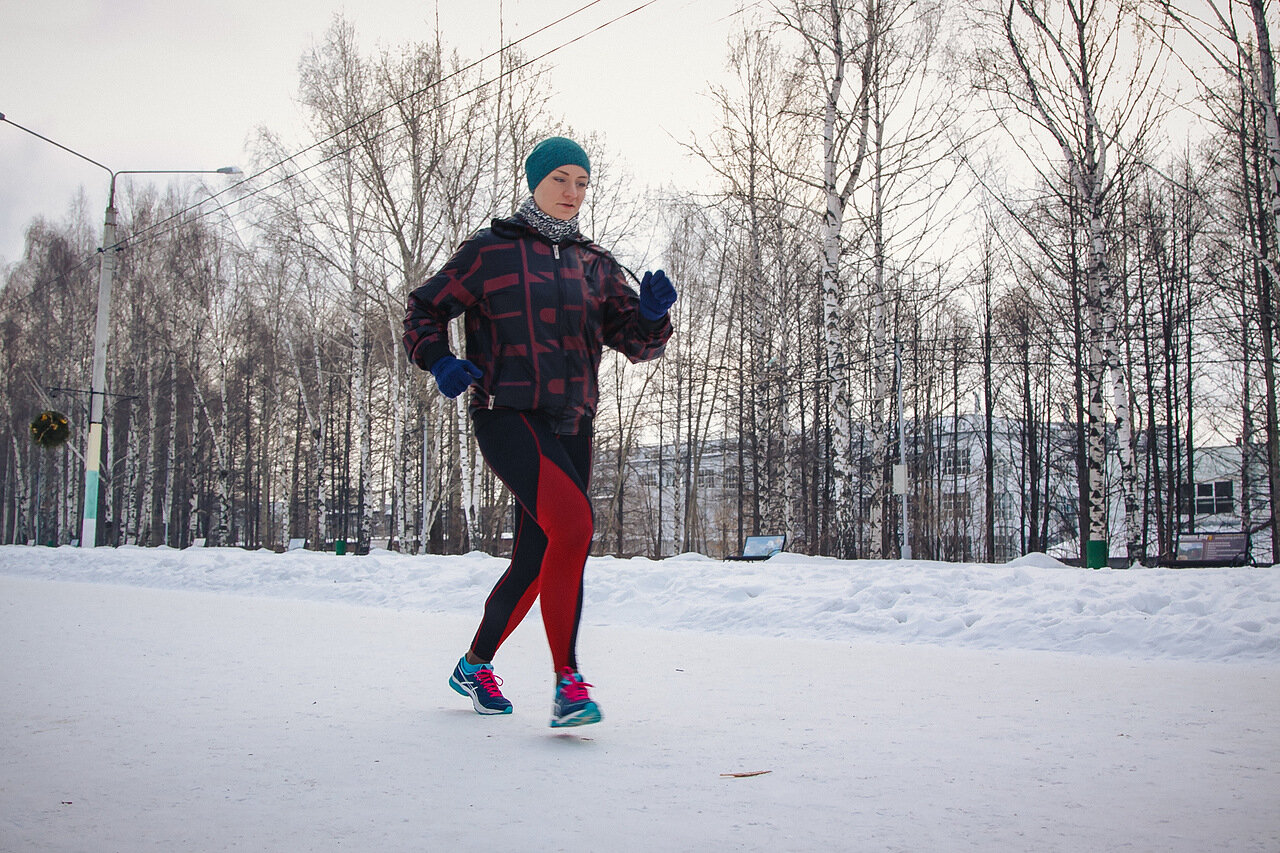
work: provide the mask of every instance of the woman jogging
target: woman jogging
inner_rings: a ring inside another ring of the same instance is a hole
[[[507,487],[517,502],[513,551],[510,564],[489,595],[477,633],[449,679],[454,690],[470,697],[478,714],[512,713],[491,663],[498,650],[538,597],[555,673],[552,727],[575,726],[598,722],[602,715],[578,669],[575,648],[582,603],[583,571],[594,532],[589,490],[592,457],[592,422],[598,399],[598,374],[603,345],[614,347],[635,363],[660,357],[673,330],[667,314],[677,294],[663,271],[645,274],[637,294],[627,285],[623,269],[607,251],[580,235],[577,218],[589,183],[590,162],[582,148],[567,138],[553,137],[540,142],[527,157],[524,168],[532,195],[511,218],[497,219],[462,244],[445,266],[408,297],[404,342],[411,360],[433,374],[441,393],[452,398],[471,388],[470,412],[476,441],[488,466]],[[465,358],[458,358],[451,349],[446,326],[458,314],[465,318]]]

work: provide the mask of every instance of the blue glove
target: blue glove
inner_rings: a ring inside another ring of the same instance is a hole
[[[641,282],[640,289],[640,313],[647,321],[656,322],[662,319],[677,299],[677,292],[663,270],[655,272],[646,272]]]
[[[455,398],[461,394],[477,379],[481,378],[483,374],[480,368],[468,360],[458,358],[451,354],[443,356],[434,363],[430,369],[436,380],[441,393],[450,398]]]

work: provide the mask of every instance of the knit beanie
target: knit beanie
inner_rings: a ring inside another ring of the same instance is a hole
[[[526,159],[525,166],[529,188],[532,193],[551,171],[565,165],[578,165],[590,175],[590,163],[587,154],[578,144],[567,138],[557,136],[543,140],[535,146]]]

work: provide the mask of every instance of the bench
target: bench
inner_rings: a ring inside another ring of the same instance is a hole
[[[748,536],[745,540],[741,554],[727,556],[726,560],[741,560],[750,561],[765,560],[784,550],[786,543],[786,535],[767,535],[763,536]]]

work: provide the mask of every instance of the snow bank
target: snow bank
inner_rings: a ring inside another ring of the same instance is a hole
[[[587,624],[779,638],[933,644],[976,649],[1053,650],[1080,654],[1197,661],[1280,661],[1280,572],[1260,568],[1091,570],[1070,568],[1041,553],[1000,565],[905,561],[846,561],[784,553],[764,562],[725,562],[688,554],[666,560],[593,558],[588,563],[584,620]],[[300,550],[281,554],[232,548],[150,549],[132,547],[92,549],[0,546],[0,573],[19,577],[235,593],[442,613],[477,614],[506,560],[479,553],[457,556],[409,556],[382,550],[361,558]]]

